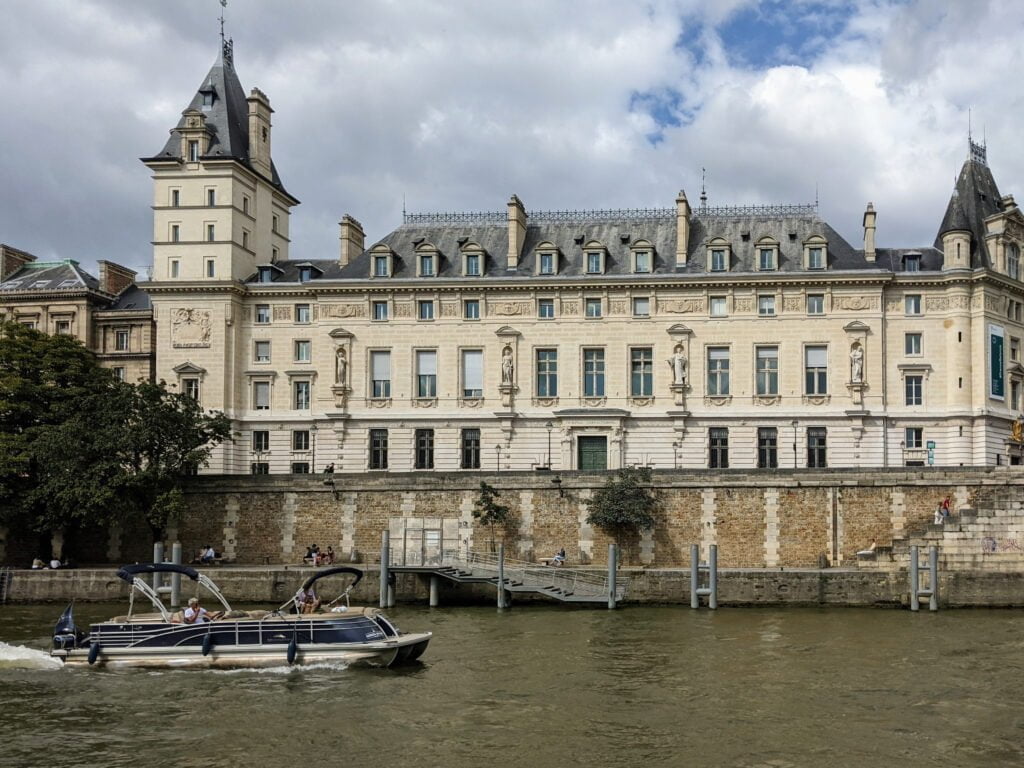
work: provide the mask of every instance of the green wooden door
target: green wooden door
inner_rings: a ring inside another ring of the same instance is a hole
[[[578,441],[578,469],[586,471],[603,470],[607,469],[607,438],[602,436],[579,436]]]

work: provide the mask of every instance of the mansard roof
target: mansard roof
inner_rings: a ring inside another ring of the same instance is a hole
[[[81,268],[75,260],[63,260],[54,262],[35,262],[24,265],[0,284],[0,291],[38,292],[43,291],[99,291],[99,281]]]
[[[971,151],[959,174],[935,241],[935,248],[942,249],[942,235],[953,230],[965,230],[971,232],[971,268],[992,268],[984,243],[985,233],[984,219],[1001,212],[1000,204],[1001,196],[993,176],[987,165],[985,149],[970,141]]]
[[[233,45],[228,41],[223,47],[220,55],[202,82],[162,150],[154,156],[143,161],[183,160],[181,142],[178,131],[185,126],[186,117],[184,113],[194,109],[204,114],[211,137],[210,145],[203,159],[234,159],[256,173],[249,161],[248,104],[245,92],[233,67]],[[271,160],[272,178],[271,183],[281,191],[288,195]],[[212,106],[203,106],[203,94],[213,92]]]

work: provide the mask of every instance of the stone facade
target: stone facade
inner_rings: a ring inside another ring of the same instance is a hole
[[[154,177],[154,265],[150,291],[158,330],[157,375],[198,392],[203,405],[229,414],[239,437],[216,451],[209,473],[302,473],[333,463],[336,471],[595,469],[641,464],[659,468],[804,468],[924,465],[965,466],[1020,462],[1024,444],[1019,419],[1023,387],[1024,287],[1019,278],[1024,216],[995,186],[984,147],[973,143],[934,243],[918,249],[878,248],[874,206],[862,212],[863,243],[850,244],[810,206],[721,207],[692,206],[682,191],[668,207],[650,211],[530,212],[516,196],[498,213],[408,214],[398,228],[378,240],[368,240],[358,220],[342,217],[337,255],[288,253],[288,212],[298,201],[285,190],[270,157],[269,100],[258,90],[245,97],[230,52],[214,65],[161,153],[145,160]],[[768,559],[782,557],[789,543],[782,537]],[[739,517],[722,522],[728,531],[743,529]]]

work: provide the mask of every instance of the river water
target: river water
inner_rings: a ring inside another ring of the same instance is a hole
[[[421,665],[396,671],[350,666],[220,672],[63,670],[32,649],[45,649],[60,606],[0,606],[0,766],[277,766],[386,765],[479,768],[570,766],[729,766],[775,768],[794,766],[1024,766],[1024,612],[977,610],[914,614],[898,610],[729,608],[713,612],[676,607],[624,607],[614,612],[531,605],[501,612],[486,607],[429,608],[401,606],[388,612],[401,627],[436,633]],[[80,625],[124,611],[122,606],[81,605],[77,616]]]

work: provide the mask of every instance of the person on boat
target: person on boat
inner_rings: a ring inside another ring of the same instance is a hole
[[[306,614],[310,613],[314,613],[321,603],[314,590],[312,584],[306,589],[300,591],[296,598],[296,600],[300,613]]]
[[[209,622],[219,617],[219,614],[211,614],[200,606],[197,596],[189,599],[187,607],[183,613],[183,623],[192,624]]]

